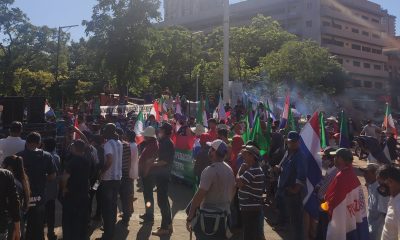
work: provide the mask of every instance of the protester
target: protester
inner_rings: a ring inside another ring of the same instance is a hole
[[[236,166],[236,162],[239,154],[243,145],[244,145],[244,142],[242,137],[243,131],[241,127],[240,123],[235,123],[232,128],[234,135],[232,139],[232,151],[230,160],[229,164],[234,172],[235,176],[236,175],[238,171],[238,167]]]
[[[240,168],[238,173],[236,182],[239,189],[238,193],[243,230],[243,239],[248,239],[261,240],[266,238],[260,238],[263,234],[263,225],[257,224],[254,221],[261,218],[263,210],[263,196],[265,185],[265,176],[259,164],[261,160],[259,149],[253,146],[244,146],[242,153],[245,163]]]
[[[205,134],[206,130],[204,126],[200,124],[197,124],[196,127],[192,127],[190,128],[193,134],[194,134],[196,138],[194,142],[192,153],[193,158],[195,159],[197,154],[201,147],[200,141],[200,137],[204,132]]]
[[[89,197],[91,162],[86,156],[85,158],[86,145],[83,140],[75,140],[71,147],[71,157],[65,169],[61,182],[63,213],[62,219],[63,239],[68,240],[87,240],[88,236],[89,210]]]
[[[23,159],[14,155],[13,156],[9,156],[4,159],[3,164],[3,168],[11,171],[14,177],[14,180],[19,198],[19,209],[20,209],[19,213],[20,217],[20,228],[21,238],[24,238],[25,234],[25,223],[24,218],[29,206],[30,196],[30,188],[28,178],[25,172],[23,165]],[[14,230],[14,224],[15,223],[11,224],[8,232],[13,234]],[[1,224],[3,222],[0,220]]]
[[[359,180],[356,175],[352,166],[353,158],[351,150],[343,148],[339,148],[336,152],[330,154],[335,155],[335,166],[339,171],[329,186],[325,196],[324,210],[328,211],[330,218],[327,233],[327,240],[347,239],[350,235],[355,239],[368,239],[368,234],[367,213],[364,194]]]
[[[154,199],[153,195],[154,181],[154,177],[151,173],[151,169],[153,166],[154,162],[157,158],[159,149],[158,143],[156,137],[156,130],[152,127],[147,127],[142,134],[144,138],[144,148],[139,158],[139,174],[142,180],[143,186],[143,194],[145,205],[145,214],[139,216],[143,219],[143,223],[154,223]]]
[[[157,230],[152,232],[152,234],[158,236],[171,235],[173,231],[171,209],[168,197],[168,187],[172,168],[174,159],[175,151],[174,145],[171,139],[173,128],[169,123],[165,123],[160,127],[159,136],[159,145],[158,156],[157,160],[153,163],[153,171],[154,171],[157,189],[157,199],[158,205],[160,209],[162,218],[161,225]]]
[[[379,184],[377,180],[377,171],[380,165],[374,164],[368,164],[366,168],[359,168],[363,173],[367,186],[368,194],[368,212],[369,238],[371,240],[381,240],[381,235],[385,221],[385,217],[387,212],[388,207],[389,197],[384,197],[378,193]]]
[[[400,184],[400,170],[396,167],[392,165],[384,165],[379,168],[378,172],[378,176],[379,186],[378,191],[382,196],[386,197],[390,196],[387,212],[381,238],[383,240],[395,240],[400,239]]]
[[[43,149],[51,154],[53,162],[56,172],[56,179],[47,182],[46,187],[46,201],[45,208],[47,231],[47,236],[48,240],[53,240],[58,239],[54,232],[55,222],[55,214],[56,200],[58,196],[59,177],[61,173],[61,163],[60,158],[56,152],[56,142],[54,138],[50,138],[43,140]]]
[[[122,211],[121,218],[122,218],[121,223],[125,225],[125,226],[129,225],[129,221],[133,212],[133,180],[131,179],[129,174],[134,160],[132,158],[130,143],[126,141],[127,139],[123,130],[117,127],[116,131],[119,136],[119,140],[122,142],[123,149],[122,158],[122,175],[119,193],[121,204]]]
[[[314,190],[322,204],[324,201],[325,195],[328,188],[331,183],[337,174],[339,170],[335,167],[334,160],[334,155],[330,155],[337,151],[337,148],[333,147],[328,147],[321,153],[322,157],[322,166],[326,171],[325,175],[320,182],[316,185]],[[329,221],[329,214],[325,211],[320,211],[318,224],[317,229],[317,239],[324,240],[326,239],[326,234]]]
[[[152,114],[151,113],[148,117],[147,121],[145,122],[145,126],[146,128],[151,126],[152,127],[157,131],[155,132],[157,132],[159,128],[159,124],[156,120],[155,116]]]
[[[115,124],[109,123],[104,126],[103,138],[107,140],[104,146],[104,156],[105,162],[101,173],[102,215],[103,220],[104,224],[104,228],[103,239],[106,240],[112,239],[114,235],[117,213],[117,206],[118,194],[120,186],[120,182],[122,177],[122,154],[123,150],[122,143],[117,139],[119,138],[116,132],[116,128]]]
[[[93,135],[90,143],[97,151],[98,160],[98,164],[96,166],[92,166],[94,171],[90,174],[94,177],[91,180],[91,186],[99,185],[96,187],[98,188],[91,188],[90,193],[89,207],[90,205],[91,207],[93,202],[94,197],[96,197],[96,210],[95,214],[92,218],[96,221],[100,221],[101,219],[101,210],[102,206],[101,201],[101,184],[99,184],[101,170],[103,169],[104,165],[104,148],[103,146],[104,140],[103,136],[99,135]],[[89,216],[92,216],[92,208],[90,207],[89,210]]]
[[[235,178],[232,169],[223,160],[227,152],[227,145],[221,140],[216,140],[209,144],[210,148],[209,154],[212,164],[205,169],[204,170],[201,175],[200,184],[199,188],[192,200],[187,219],[187,229],[194,232],[198,240],[217,240],[226,239],[227,227],[227,219],[230,212],[230,207],[235,191]],[[200,215],[203,215],[205,229],[202,229],[201,225]],[[214,226],[214,223],[219,218],[219,222]]]
[[[366,125],[363,128],[360,134],[360,135],[369,136],[374,138],[378,140],[379,140],[379,136],[381,131],[381,129],[374,124],[373,124],[371,120],[368,120]]]
[[[53,162],[53,159],[50,153],[39,149],[41,142],[41,136],[38,132],[33,132],[28,135],[26,141],[26,148],[21,152],[17,153],[17,155],[23,158],[24,166],[27,176],[28,176],[31,193],[30,206],[26,215],[26,239],[33,239],[44,240],[45,207],[45,202],[46,198],[45,194],[46,182],[54,180],[56,177],[56,167]]]
[[[25,140],[22,140],[20,136],[21,136],[22,130],[22,123],[17,121],[15,121],[11,123],[10,130],[10,136],[4,139],[0,139],[0,166],[2,163],[4,158],[11,156],[15,154],[24,150],[25,146]]]
[[[391,162],[395,162],[398,158],[397,147],[397,140],[395,139],[395,135],[391,131],[387,130],[384,132],[386,136],[383,142],[383,148],[387,147],[388,152],[389,154],[390,155],[386,157],[390,157]]]
[[[232,147],[230,142],[228,138],[228,129],[227,125],[223,124],[219,124],[221,125],[218,125],[217,135],[217,139],[223,140],[226,145],[227,145],[228,149],[227,148],[227,153],[224,160],[226,163],[230,164],[231,157],[232,153]]]
[[[211,141],[211,136],[207,133],[203,133],[200,137],[200,148],[194,158],[194,166],[193,168],[195,177],[197,178],[197,184],[201,183],[200,182],[200,177],[204,169],[210,165],[212,164],[208,155],[209,150],[209,146],[206,143]]]
[[[19,203],[17,190],[13,174],[9,171],[5,169],[0,169],[0,230],[0,240],[7,240],[10,233],[11,239],[16,240],[20,240],[20,203]],[[13,232],[8,232],[8,218],[10,218],[13,224]]]
[[[305,194],[306,187],[307,165],[304,154],[300,148],[300,135],[296,132],[293,131],[288,133],[287,142],[288,148],[288,152],[286,156],[279,165],[275,167],[280,173],[278,181],[277,196],[278,207],[280,211],[279,223],[281,227],[287,224],[291,235],[290,239],[295,239],[299,240],[304,239],[305,235],[304,233],[303,212],[303,205],[302,201]]]
[[[208,126],[209,130],[208,132],[211,137],[212,142],[213,141],[216,140],[218,135],[217,134],[217,120],[213,118],[212,118],[208,120]]]

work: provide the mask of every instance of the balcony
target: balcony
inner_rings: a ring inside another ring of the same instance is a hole
[[[380,24],[374,23],[370,21],[364,22],[367,20],[364,20],[354,15],[348,15],[342,12],[336,11],[326,6],[321,6],[321,16],[329,17],[340,20],[350,23],[360,25],[366,27],[366,28],[375,30],[379,32],[384,32],[386,31],[385,26]]]
[[[321,46],[328,48],[331,53],[341,55],[347,56],[375,61],[382,62],[386,63],[388,61],[388,57],[384,55],[381,55],[372,53],[364,52],[359,50],[355,50],[350,48],[342,47],[337,46],[328,44],[324,44]]]
[[[361,42],[365,42],[371,44],[379,46],[383,46],[382,47],[386,45],[384,40],[382,38],[378,39],[377,38],[373,38],[371,32],[368,38],[367,36],[366,36],[341,29],[337,29],[332,27],[323,27],[322,25],[321,29],[321,33],[324,34],[331,35],[347,39],[356,40]]]
[[[389,75],[388,72],[382,70],[380,71],[372,69],[363,68],[361,65],[361,67],[357,67],[353,66],[353,64],[351,60],[350,63],[344,64],[343,67],[345,69],[350,73],[364,76],[375,77],[384,79],[388,79]]]

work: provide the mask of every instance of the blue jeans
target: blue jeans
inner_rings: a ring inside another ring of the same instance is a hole
[[[101,183],[102,187],[101,191],[102,199],[102,216],[104,224],[104,229],[103,240],[109,240],[113,239],[115,230],[116,219],[117,215],[117,206],[118,194],[120,186],[120,180],[112,180],[110,181],[102,181]]]
[[[288,239],[295,240],[303,240],[305,239],[304,228],[304,209],[302,201],[302,196],[299,192],[298,194],[285,194],[284,199],[284,206],[289,220],[288,231],[290,234],[290,238]]]

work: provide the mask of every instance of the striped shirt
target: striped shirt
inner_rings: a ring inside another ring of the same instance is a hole
[[[130,177],[129,172],[130,174],[131,164],[131,151],[129,143],[125,142],[123,142],[123,146],[122,161],[122,178],[128,178]]]
[[[240,209],[243,211],[251,211],[258,210],[262,209],[263,203],[263,195],[265,187],[265,176],[261,168],[257,165],[250,168],[243,173],[240,177],[244,185],[244,186],[239,189],[238,194]]]

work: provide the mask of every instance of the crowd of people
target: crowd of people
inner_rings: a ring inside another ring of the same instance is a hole
[[[299,132],[282,129],[279,120],[273,120],[264,114],[261,126],[264,133],[271,124],[269,150],[266,154],[256,140],[245,141],[243,136],[249,126],[242,121],[245,109],[235,105],[228,119],[209,118],[206,123],[197,123],[195,117],[185,117],[183,113],[162,121],[149,114],[141,133],[133,131],[137,121],[134,116],[110,116],[95,118],[91,115],[74,117],[64,116],[65,128],[61,130],[65,136],[65,150],[57,149],[56,137],[43,139],[39,132],[31,132],[22,140],[23,124],[14,121],[9,128],[9,136],[0,141],[0,239],[44,239],[46,224],[48,240],[58,239],[54,231],[56,200],[62,204],[62,237],[66,240],[89,239],[89,226],[92,220],[103,222],[103,239],[114,239],[118,210],[118,202],[120,202],[121,224],[128,226],[132,215],[136,180],[143,191],[145,210],[140,216],[143,224],[154,223],[154,187],[162,219],[161,225],[151,233],[157,236],[171,235],[174,231],[170,204],[168,199],[169,187],[175,156],[175,140],[177,136],[186,136],[192,139],[193,174],[195,178],[196,191],[186,210],[187,216],[187,229],[200,240],[229,239],[233,233],[241,232],[243,239],[268,239],[264,232],[265,217],[264,212],[266,204],[273,204],[279,213],[272,223],[274,230],[286,233],[289,239],[350,239],[349,235],[343,237],[339,228],[358,223],[349,216],[333,217],[338,206],[348,195],[338,194],[348,188],[348,194],[360,184],[353,167],[353,152],[348,148],[341,148],[334,142],[321,151],[324,176],[312,193],[307,192],[308,179],[307,153],[301,147],[302,138]],[[363,192],[357,192],[351,196],[358,205],[349,213],[362,220],[362,211],[368,214],[367,235],[363,235],[362,230],[348,233],[358,239],[398,239],[400,235],[400,170],[393,164],[397,159],[397,140],[393,132],[386,131],[387,137],[383,141],[379,138],[381,129],[369,123],[354,140],[369,156],[367,167],[361,169],[367,184],[368,198],[366,206]],[[305,209],[303,199],[311,194],[315,195],[318,200],[319,211],[317,216],[310,215]],[[384,145],[390,147],[390,160],[383,153]],[[333,122],[326,127],[336,129],[334,135],[341,131]],[[339,221],[334,224],[339,226],[332,227],[332,220]],[[380,147],[378,152],[375,139]]]

